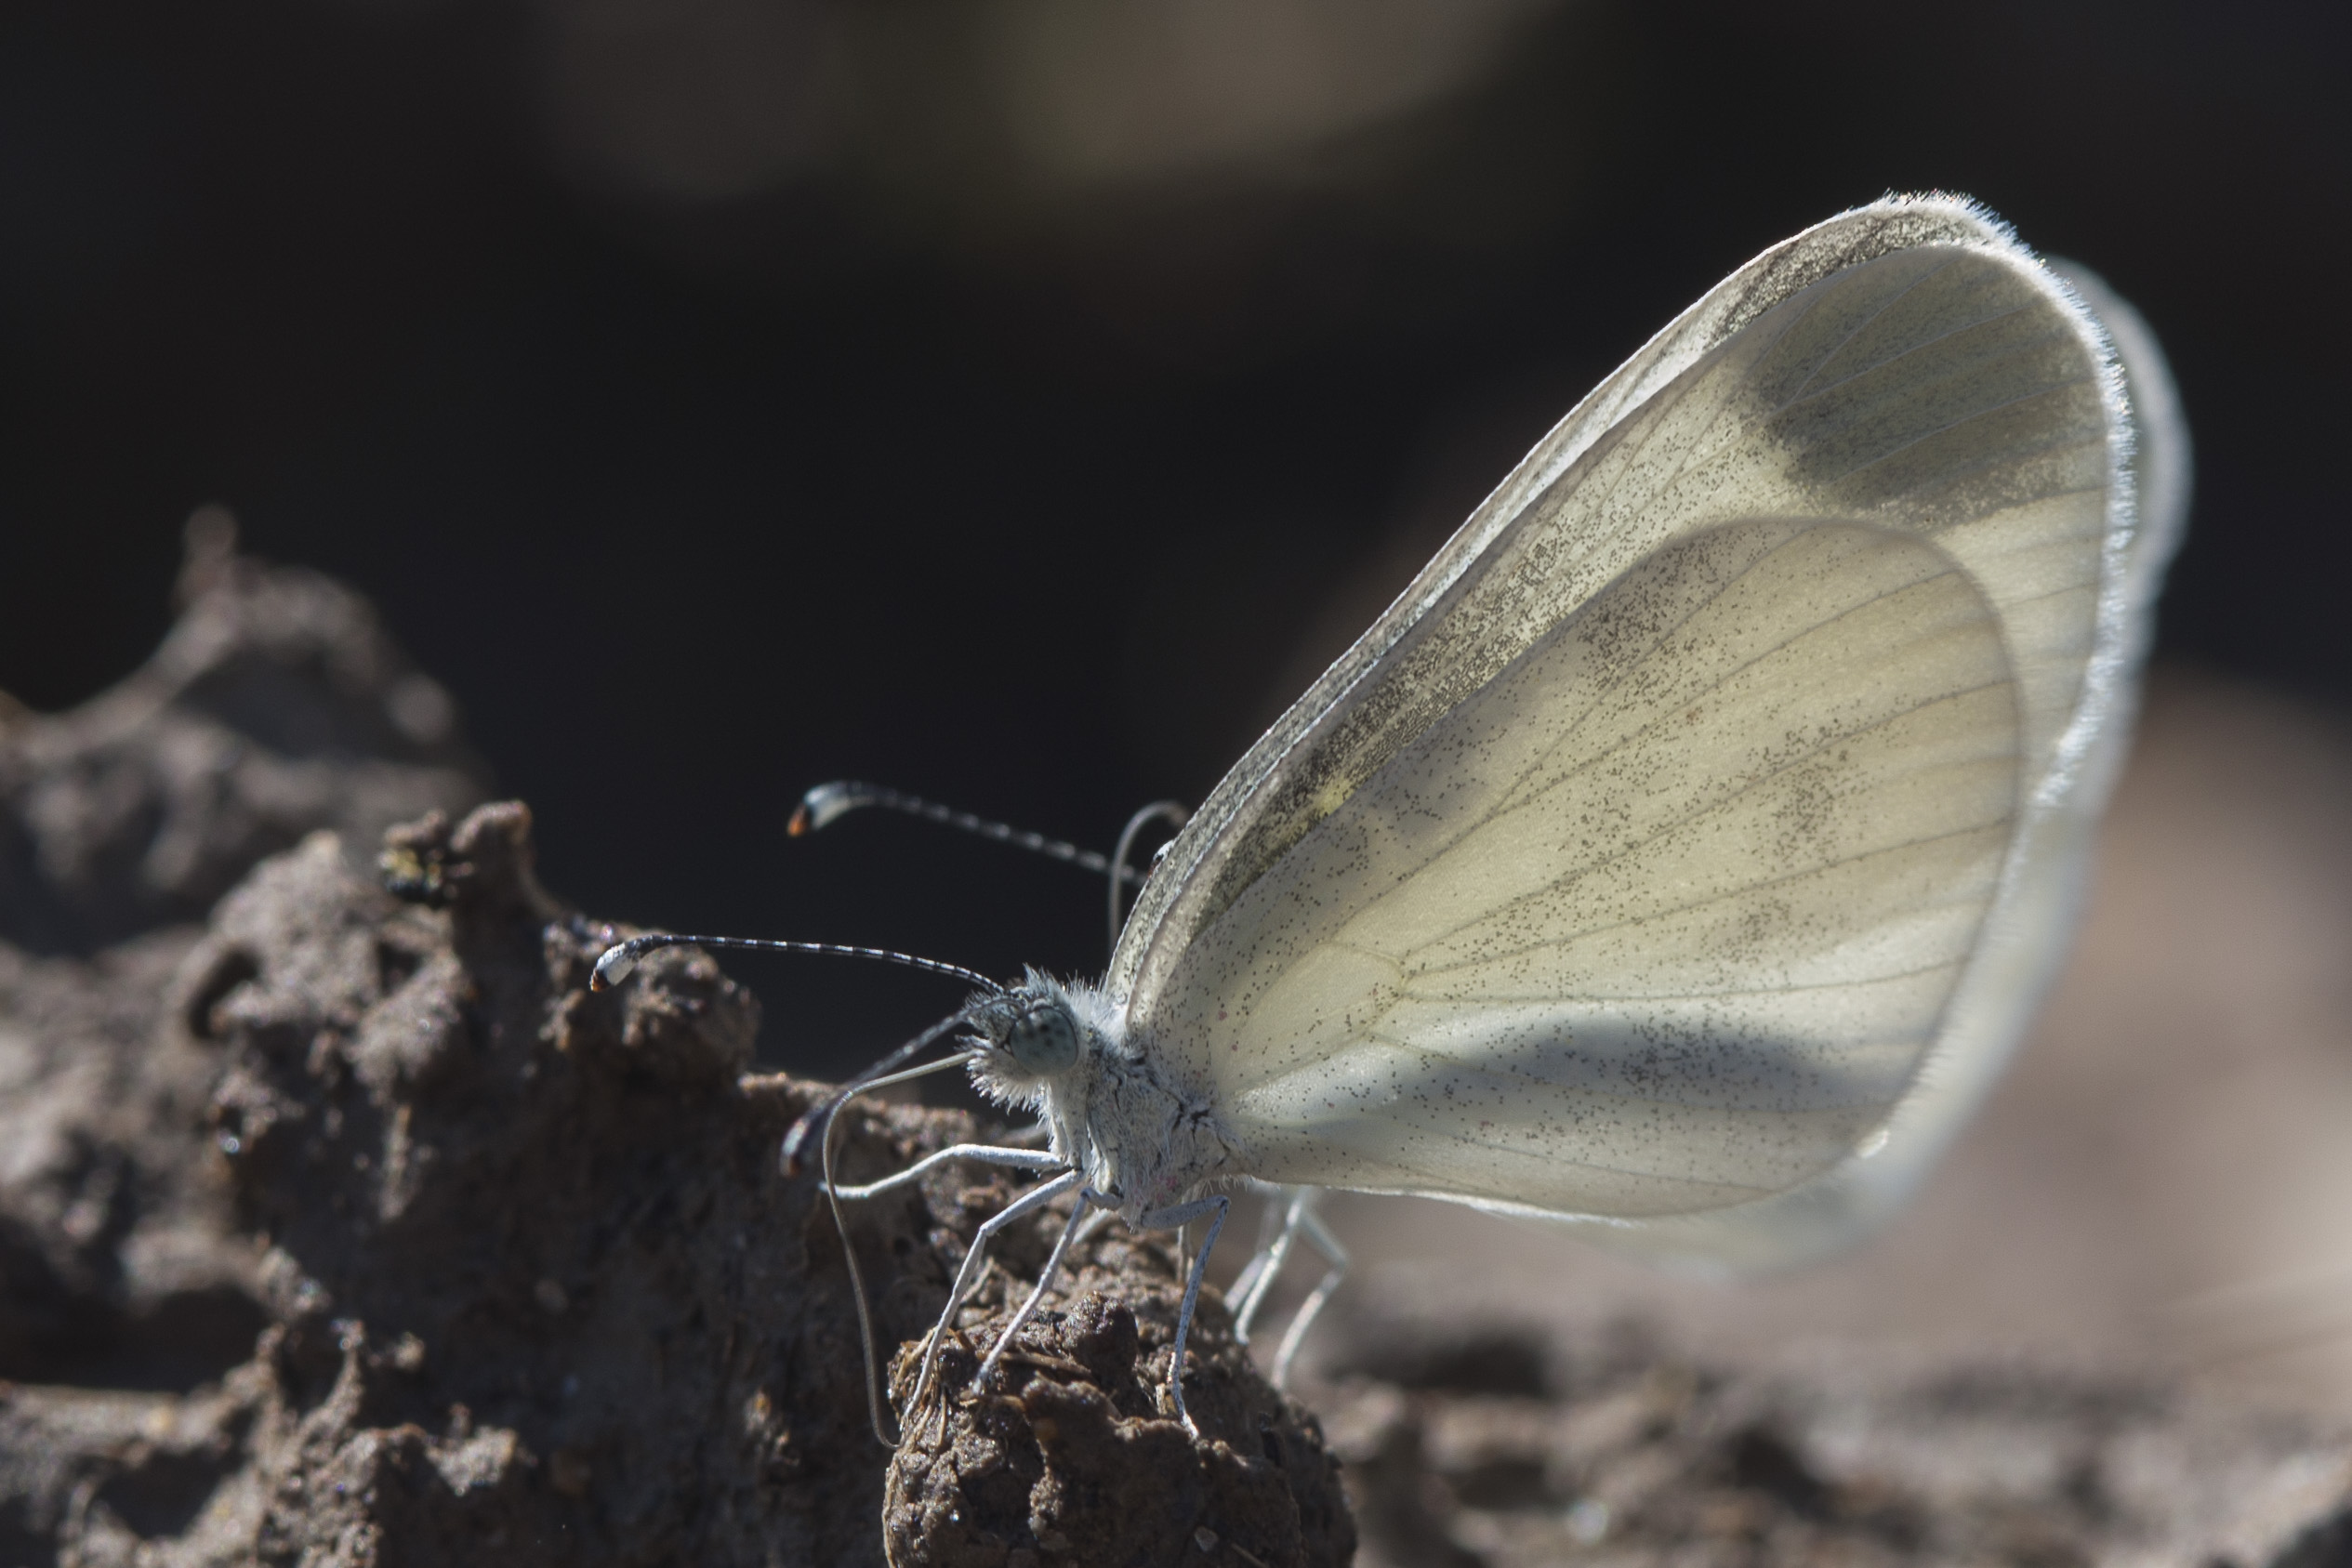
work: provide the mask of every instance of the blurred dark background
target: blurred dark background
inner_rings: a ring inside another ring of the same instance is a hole
[[[1987,201],[2039,249],[2093,266],[2143,310],[2173,356],[2199,450],[2195,520],[2162,608],[2161,653],[2340,707],[2352,698],[2344,600],[2347,317],[2336,303],[2352,244],[2352,101],[2342,7],[2318,4],[1646,5],[1626,0],[20,0],[0,15],[0,689],[42,710],[76,704],[124,676],[165,630],[183,520],[201,503],[233,507],[248,549],[348,579],[456,698],[502,788],[536,808],[546,880],[601,916],[902,946],[991,969],[1100,968],[1101,889],[1077,871],[876,813],[797,843],[783,829],[798,791],[829,776],[866,777],[1104,848],[1131,807],[1164,795],[1193,800],[1576,397],[1703,289],[1765,244],[1885,190],[1959,189]],[[784,962],[732,965],[762,989],[776,1058],[835,1068],[953,1004],[938,981]]]

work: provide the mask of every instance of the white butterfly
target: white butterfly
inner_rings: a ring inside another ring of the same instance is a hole
[[[1738,1267],[1827,1247],[1892,1206],[1946,1142],[2020,1034],[2067,942],[2094,821],[2122,744],[2149,604],[2177,527],[2136,531],[2133,402],[2108,331],[2069,287],[1969,201],[1891,197],[1822,223],[1745,265],[1645,346],[1550,432],[1392,606],[1235,766],[1173,841],[1126,924],[1100,985],[1028,977],[981,995],[915,1045],[962,1031],[961,1061],[990,1099],[1039,1113],[1048,1149],[961,1147],[845,1199],[903,1184],[940,1159],[982,1159],[1049,1177],[980,1228],[918,1378],[915,1403],[994,1232],[1063,1193],[1082,1197],[1042,1278],[982,1365],[986,1378],[1094,1207],[1146,1229],[1210,1221],[1180,1314],[1169,1398],[1183,1421],[1183,1339],[1230,1190],[1246,1181],[1416,1194],[1587,1225],[1655,1256]],[[608,951],[598,979],[615,982],[644,950],[694,938],[653,936]]]

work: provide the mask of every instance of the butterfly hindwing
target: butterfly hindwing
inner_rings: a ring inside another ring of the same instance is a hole
[[[1209,1067],[1218,1100],[1266,1179],[1432,1192],[1556,1211],[1637,1214],[1711,1206],[1786,1187],[1834,1161],[1898,1100],[1995,895],[2018,796],[2018,704],[1994,616],[1970,579],[1931,544],[1870,525],[1763,520],[1723,526],[1665,547],[1592,600],[1358,789],[1235,903],[1184,957],[1161,1030],[1222,1042]]]

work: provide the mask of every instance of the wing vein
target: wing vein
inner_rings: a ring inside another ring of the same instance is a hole
[[[1532,774],[1579,732],[1588,718],[1602,706],[1601,701],[1632,680],[1640,665],[1653,651],[1774,556],[1796,542],[1793,538],[1767,552],[1651,642],[1644,659],[1629,665],[1622,674],[1597,688],[1594,702],[1536,758],[1526,773]],[[1682,703],[1694,705],[1721,692],[1725,686],[1786,650],[1804,638],[1831,626],[1883,600],[1918,586],[1916,581],[1883,589],[1853,603],[1830,619],[1801,627],[1724,672],[1717,680],[1690,693]],[[1563,773],[1547,789],[1589,772],[1632,744],[1659,721],[1651,720]],[[1507,796],[1505,802],[1473,822],[1430,857],[1432,862],[1482,826],[1533,805],[1532,798],[1512,803]],[[1904,715],[1896,713],[1878,722],[1887,722]],[[1874,725],[1846,734],[1867,733]]]
[[[1639,916],[1592,927],[1514,949],[1487,953],[1445,965],[1417,966],[1411,971],[1411,978],[1453,972],[1460,969],[1524,955],[1615,930],[1689,913],[1730,898],[1801,881],[1853,864],[1981,832],[1983,824],[1899,841],[1777,876],[1708,894],[1688,903],[1648,912]],[[1920,910],[1934,910],[1975,902],[1972,893],[1915,904]]]
[[[1656,833],[1572,874],[1579,876],[1639,850],[1711,811],[1729,804],[1790,769],[1804,764],[1830,745],[1848,741],[1934,705],[1988,689],[1977,687],[1939,695],[1864,726],[1822,739],[1814,747],[1734,792],[1659,827]],[[1719,679],[1688,694],[1684,703],[1700,703],[1802,638],[1830,626],[1917,584],[1906,584],[1880,591],[1842,610],[1836,617],[1801,628],[1724,672]],[[1539,796],[1514,799],[1518,787],[1515,784],[1501,803],[1464,823],[1459,829],[1434,846],[1410,875],[1416,876],[1436,865],[1475,834],[1517,813],[1538,808]],[[1605,698],[1632,679],[1649,653],[1646,649],[1643,659],[1631,662],[1623,673],[1597,689],[1593,703],[1534,759],[1519,782],[1535,773],[1579,731]],[[1565,771],[1543,789],[1545,794],[1592,771],[1634,744],[1659,720],[1643,725]],[[1651,641],[1653,651],[1791,543],[1792,539],[1767,551]],[[1431,938],[1440,942],[1473,924],[1539,895],[1542,889],[1512,903],[1485,912]]]
[[[1849,468],[1836,474],[1824,476],[1823,483],[1834,484],[1897,457],[1923,442],[1994,415],[2077,386],[2089,385],[2094,377],[2083,376],[2067,378],[1988,406],[1925,431]],[[2062,432],[2060,437],[2026,452],[2041,452],[2103,441],[2105,436],[2068,441]],[[1971,472],[1991,464],[2015,461],[2022,453],[2006,448],[1959,472]]]
[[[1798,392],[1771,410],[1768,416],[1776,416],[1804,402],[1825,396],[1865,376],[1869,376],[1959,336],[1996,323],[2031,312],[2036,307],[2029,302],[1960,324],[1904,348],[1900,352],[1815,388],[1809,380]],[[1965,367],[1905,389],[1909,392],[1936,385],[1973,367]],[[1824,357],[1824,363],[1835,354]]]
[[[1952,958],[1906,969],[1810,982],[1665,992],[1625,992],[1581,991],[1560,994],[1558,999],[1583,1002],[1665,1002],[1680,1000],[1698,1001],[1744,996],[1782,996],[1920,978],[1960,967],[1963,959]],[[1547,942],[1480,958],[1474,963],[1516,956],[1559,943]],[[1420,974],[1442,974],[1464,966],[1452,965],[1416,971]],[[1400,994],[1421,1003],[1441,1002],[1447,998],[1419,996],[1408,990]],[[1578,939],[1616,928],[1605,927],[1577,933]],[[1685,908],[1703,907],[1704,902]]]
[[[1832,360],[1883,315],[1929,280],[1939,275],[1960,258],[1957,255],[1944,258],[1929,270],[1911,280],[1856,324],[1853,328],[1817,361],[1805,382],[1802,384],[1790,401],[1772,411],[1777,413],[1809,395],[1805,390],[1819,373],[1821,368]],[[1808,305],[1804,314],[1810,314],[1817,301]],[[1849,376],[1830,386],[1840,385]]]

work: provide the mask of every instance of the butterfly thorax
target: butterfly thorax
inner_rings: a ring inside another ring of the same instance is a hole
[[[1140,1043],[1129,1040],[1118,1010],[1097,987],[1059,982],[1032,971],[1021,984],[974,1008],[972,1081],[983,1094],[998,1104],[1035,1111],[1049,1128],[1053,1152],[1086,1174],[1088,1186],[1109,1198],[1130,1223],[1148,1212],[1178,1202],[1220,1180],[1246,1174],[1240,1151],[1206,1100],[1171,1081]]]

